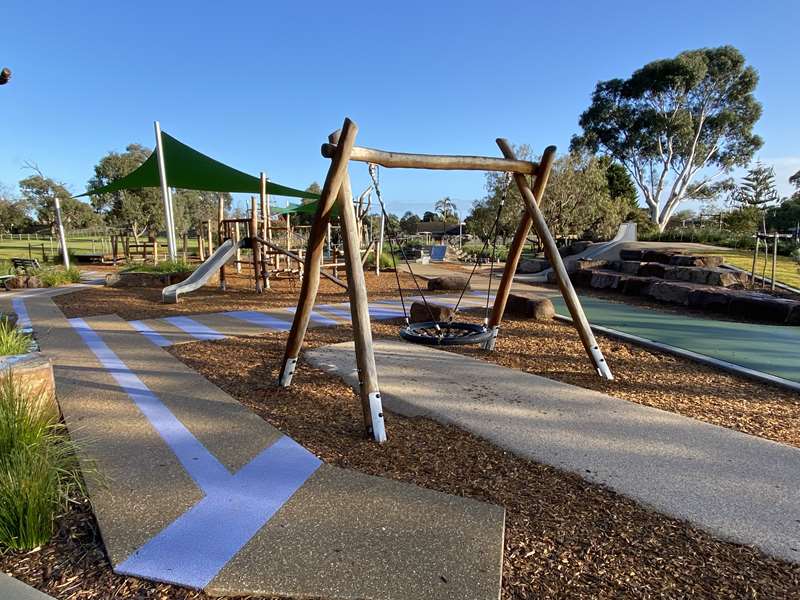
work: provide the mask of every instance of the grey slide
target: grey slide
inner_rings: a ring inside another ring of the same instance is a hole
[[[627,222],[621,224],[615,237],[610,241],[594,244],[581,253],[563,258],[565,263],[572,262],[583,259],[599,259],[609,255],[621,245],[621,244],[637,240],[637,225],[633,222]],[[532,274],[525,274],[515,275],[514,280],[527,283],[540,283],[547,282],[548,278],[548,273],[552,271],[551,267],[538,273]]]
[[[235,254],[237,247],[233,240],[230,239],[223,242],[206,261],[201,264],[186,280],[166,287],[162,290],[162,301],[165,303],[177,303],[179,295],[191,292],[196,290],[203,286],[213,275],[217,271],[229,261]],[[248,243],[243,239],[238,246],[243,247]]]

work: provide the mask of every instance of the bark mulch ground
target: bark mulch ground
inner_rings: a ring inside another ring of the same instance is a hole
[[[791,598],[800,595],[800,566],[769,558],[755,549],[721,541],[685,523],[651,511],[611,491],[555,469],[513,455],[462,430],[422,418],[410,418],[388,413],[389,442],[381,447],[363,438],[360,407],[351,389],[338,378],[302,363],[289,390],[274,385],[284,346],[286,334],[273,333],[260,337],[198,343],[172,347],[173,354],[329,463],[501,505],[507,509],[503,597],[509,599],[556,598]],[[341,328],[309,330],[307,348],[350,339],[350,329]],[[571,362],[552,346],[551,371],[568,374]],[[396,324],[376,324],[375,335],[395,334]],[[618,372],[625,368],[616,359],[625,355],[615,350],[609,360]],[[586,364],[577,360],[573,369],[586,372]]]
[[[232,273],[227,276],[228,289],[223,291],[214,286],[206,286],[195,292],[182,296],[177,304],[162,304],[161,299],[161,288],[128,288],[94,287],[55,297],[54,300],[67,318],[115,314],[126,320],[155,318],[180,314],[194,314],[240,310],[265,310],[278,307],[296,306],[300,290],[300,282],[295,279],[270,279],[271,289],[262,294],[256,294],[252,286],[252,279]],[[372,272],[366,272],[365,277],[370,300],[389,299],[398,300],[397,284],[394,273],[384,273],[379,277]],[[317,303],[336,303],[348,301],[347,293],[343,288],[322,277],[317,298]],[[399,273],[404,294],[417,294],[413,280],[407,273]],[[419,284],[424,287],[426,283],[420,279]],[[345,279],[343,272],[339,277]]]

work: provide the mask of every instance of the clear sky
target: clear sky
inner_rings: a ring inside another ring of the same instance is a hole
[[[13,69],[13,81],[0,88],[0,183],[13,186],[27,173],[21,167],[25,160],[35,161],[48,176],[64,181],[75,194],[83,191],[98,159],[110,150],[121,150],[132,141],[153,147],[153,121],[159,119],[164,130],[199,150],[249,173],[265,170],[276,182],[300,188],[323,180],[328,162],[320,157],[319,146],[347,115],[360,126],[357,144],[399,151],[497,155],[496,136],[531,145],[539,152],[550,143],[565,151],[597,80],[626,76],[647,62],[693,48],[733,44],[761,74],[757,94],[765,109],[756,129],[766,142],[758,157],[775,166],[781,193],[789,193],[788,176],[800,168],[800,80],[798,76],[800,1],[750,1],[480,2],[198,2],[157,1],[117,2],[7,0],[3,2],[0,65]],[[483,174],[382,170],[384,194],[393,212],[424,211],[445,194],[455,198],[463,212],[485,191]],[[354,190],[361,190],[368,181],[365,164],[351,166]]]

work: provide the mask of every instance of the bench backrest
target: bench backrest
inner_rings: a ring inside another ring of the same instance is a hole
[[[35,269],[39,269],[40,267],[39,261],[35,259],[23,258],[12,258],[12,263],[15,269],[23,271],[27,273],[30,270]]]

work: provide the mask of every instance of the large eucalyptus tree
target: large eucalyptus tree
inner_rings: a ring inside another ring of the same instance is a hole
[[[707,197],[720,176],[728,173],[735,167],[747,165],[763,142],[752,130],[761,114],[761,106],[752,94],[759,79],[756,70],[747,65],[742,54],[734,47],[725,46],[683,52],[674,58],[654,61],[637,70],[629,79],[614,79],[597,83],[590,107],[581,115],[580,123],[583,133],[572,138],[572,147],[607,155],[620,162],[628,170],[642,195],[653,220],[662,231],[676,208],[686,199]]]

